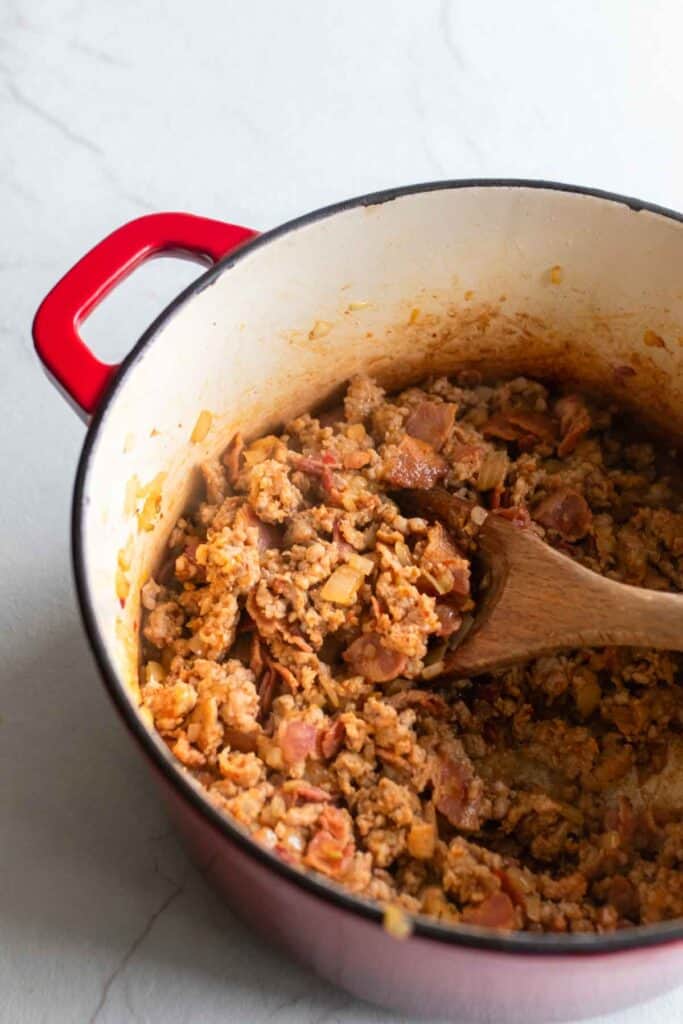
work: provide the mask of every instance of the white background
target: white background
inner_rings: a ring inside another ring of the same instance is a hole
[[[3,1024],[161,1022],[310,1024],[397,1021],[394,1017],[355,1002],[257,943],[203,883],[177,846],[144,768],[101,688],[77,616],[69,567],[69,502],[84,427],[41,375],[31,347],[30,320],[43,294],[80,255],[115,226],[144,212],[179,208],[263,229],[330,201],[393,185],[446,177],[497,176],[541,177],[601,187],[683,209],[682,5],[679,0],[380,0],[116,0],[0,0],[0,875],[0,1019]],[[163,260],[141,271],[95,313],[84,332],[100,353],[122,355],[147,323],[197,270],[189,265]],[[649,1022],[672,1024],[683,1017],[683,990],[648,1005]],[[618,1016],[621,1024],[642,1021],[642,1009]]]

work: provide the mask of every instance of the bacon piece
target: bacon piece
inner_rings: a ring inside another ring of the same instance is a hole
[[[241,465],[241,458],[245,447],[243,438],[240,432],[237,432],[230,441],[223,455],[222,460],[223,464],[226,468],[227,477],[230,484],[234,486],[240,473]]]
[[[440,627],[436,635],[443,638],[447,638],[453,635],[460,627],[462,623],[462,617],[459,611],[451,605],[446,603],[436,603],[435,611],[440,623]]]
[[[292,765],[302,762],[317,749],[318,731],[315,725],[296,719],[284,723],[279,734],[279,742],[283,758],[287,764]]]
[[[298,680],[291,670],[279,663],[271,660],[270,665],[271,669],[280,677],[289,691],[293,693],[299,689],[299,682]]]
[[[494,437],[510,442],[516,441],[525,449],[533,446],[538,440],[548,443],[554,443],[557,436],[557,423],[547,414],[522,408],[509,407],[493,414],[482,428],[483,435],[488,438]]]
[[[240,509],[238,514],[244,517],[247,526],[256,527],[258,534],[258,547],[261,552],[276,548],[280,550],[283,546],[283,528],[279,526],[263,522],[257,515],[249,504],[245,503]]]
[[[403,670],[407,661],[406,655],[387,647],[383,643],[383,639],[377,632],[371,632],[360,635],[346,650],[342,656],[355,672],[372,682],[385,682],[395,679]]]
[[[452,825],[464,831],[476,831],[479,827],[479,809],[482,797],[482,788],[480,780],[476,779],[469,761],[456,759],[446,754],[440,754],[435,787],[435,805],[438,811],[445,816]]]
[[[527,528],[531,522],[531,518],[526,507],[520,506],[514,506],[506,508],[499,508],[494,509],[494,513],[499,516],[512,522],[520,528]]]
[[[289,456],[291,462],[295,469],[310,475],[321,477],[329,470],[341,468],[339,463],[335,456],[328,452],[323,452],[316,456],[312,456],[291,452]]]
[[[259,718],[262,720],[268,716],[271,710],[278,679],[277,675],[270,666],[262,676],[258,691],[260,710]]]
[[[319,828],[310,841],[303,859],[307,865],[324,874],[337,878],[343,875],[349,867],[354,851],[354,845],[347,817],[338,809],[327,805],[319,816]]]
[[[575,490],[561,486],[550,494],[537,505],[533,513],[534,519],[547,528],[556,531],[567,541],[574,542],[586,536],[591,525],[592,519],[592,513],[584,497]]]
[[[422,567],[440,595],[451,593],[464,597],[468,596],[470,591],[470,568],[468,560],[462,556],[441,523],[437,522],[427,530],[427,541],[420,560]]]
[[[557,422],[548,414],[522,408],[509,408],[504,412],[509,422],[525,435],[532,435],[537,438],[548,443],[553,443],[557,436]]]
[[[430,445],[406,434],[395,451],[387,460],[384,471],[385,478],[392,486],[413,489],[420,488],[429,489],[447,473],[447,462]]]
[[[327,803],[333,800],[333,796],[326,791],[303,780],[289,780],[283,785],[282,790],[286,803],[290,806],[298,802]]]
[[[580,395],[569,395],[558,400],[555,405],[555,411],[559,418],[561,439],[558,449],[558,455],[563,458],[572,453],[582,438],[591,428],[591,418],[584,400]]]
[[[452,404],[424,401],[418,404],[407,419],[405,429],[409,435],[428,444],[439,452],[448,439],[455,419],[456,406]]]
[[[329,807],[322,810],[318,825],[329,831],[336,839],[343,840],[351,838],[352,834],[351,826],[348,818],[339,808]]]
[[[483,426],[482,431],[483,436],[487,438],[497,438],[509,442],[517,441],[522,434],[509,420],[503,412],[495,412]]]
[[[331,470],[341,468],[335,456],[328,452],[324,452],[319,458],[291,453],[290,458],[295,468],[309,475],[318,477],[322,488],[330,502],[338,507],[342,502],[339,482]]]
[[[338,719],[334,721],[322,731],[320,745],[322,756],[329,760],[336,756],[339,752],[345,739],[346,731],[344,723]]]
[[[501,891],[497,891],[490,895],[479,905],[466,908],[462,916],[463,922],[474,925],[509,930],[515,927],[515,916],[514,907],[510,898],[507,894]]]

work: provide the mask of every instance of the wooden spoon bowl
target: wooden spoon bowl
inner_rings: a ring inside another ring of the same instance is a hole
[[[683,651],[683,595],[654,591],[613,581],[590,570],[545,543],[529,525],[521,525],[494,512],[489,513],[478,535],[478,550],[482,571],[482,591],[475,620],[464,641],[445,657],[442,675],[473,676],[565,649],[588,648],[616,645]],[[464,503],[442,490],[413,493],[410,504],[424,513],[436,515],[452,528],[462,521]]]

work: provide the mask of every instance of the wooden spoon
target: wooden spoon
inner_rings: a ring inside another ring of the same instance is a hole
[[[683,595],[659,592],[615,582],[588,569],[549,546],[533,530],[490,512],[478,535],[479,554],[483,565],[483,590],[473,624],[464,641],[445,657],[442,675],[470,676],[502,668],[563,649],[609,646],[631,646],[683,651]],[[432,512],[453,528],[462,521],[465,503],[441,490],[412,493],[411,506],[424,512]]]

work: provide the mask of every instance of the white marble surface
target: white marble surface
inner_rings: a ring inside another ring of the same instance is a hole
[[[76,613],[69,566],[68,531],[70,492],[84,428],[40,374],[30,343],[30,318],[45,291],[88,247],[115,226],[147,210],[184,209],[263,228],[330,201],[395,184],[443,177],[520,176],[552,178],[612,189],[683,209],[683,152],[680,42],[683,19],[680,0],[515,1],[417,0],[166,0],[0,0],[0,465],[3,477],[0,533],[0,1021],[15,1024],[223,1021],[284,1024],[387,1022],[396,1018],[351,1000],[257,943],[207,888],[177,846],[140,759],[115,717],[97,678]],[[161,261],[142,271],[98,311],[84,332],[102,353],[123,354],[149,319],[197,269]],[[647,1006],[648,1021],[667,1024],[683,1018],[683,989]],[[618,1015],[623,1024],[642,1020],[642,1010]]]

